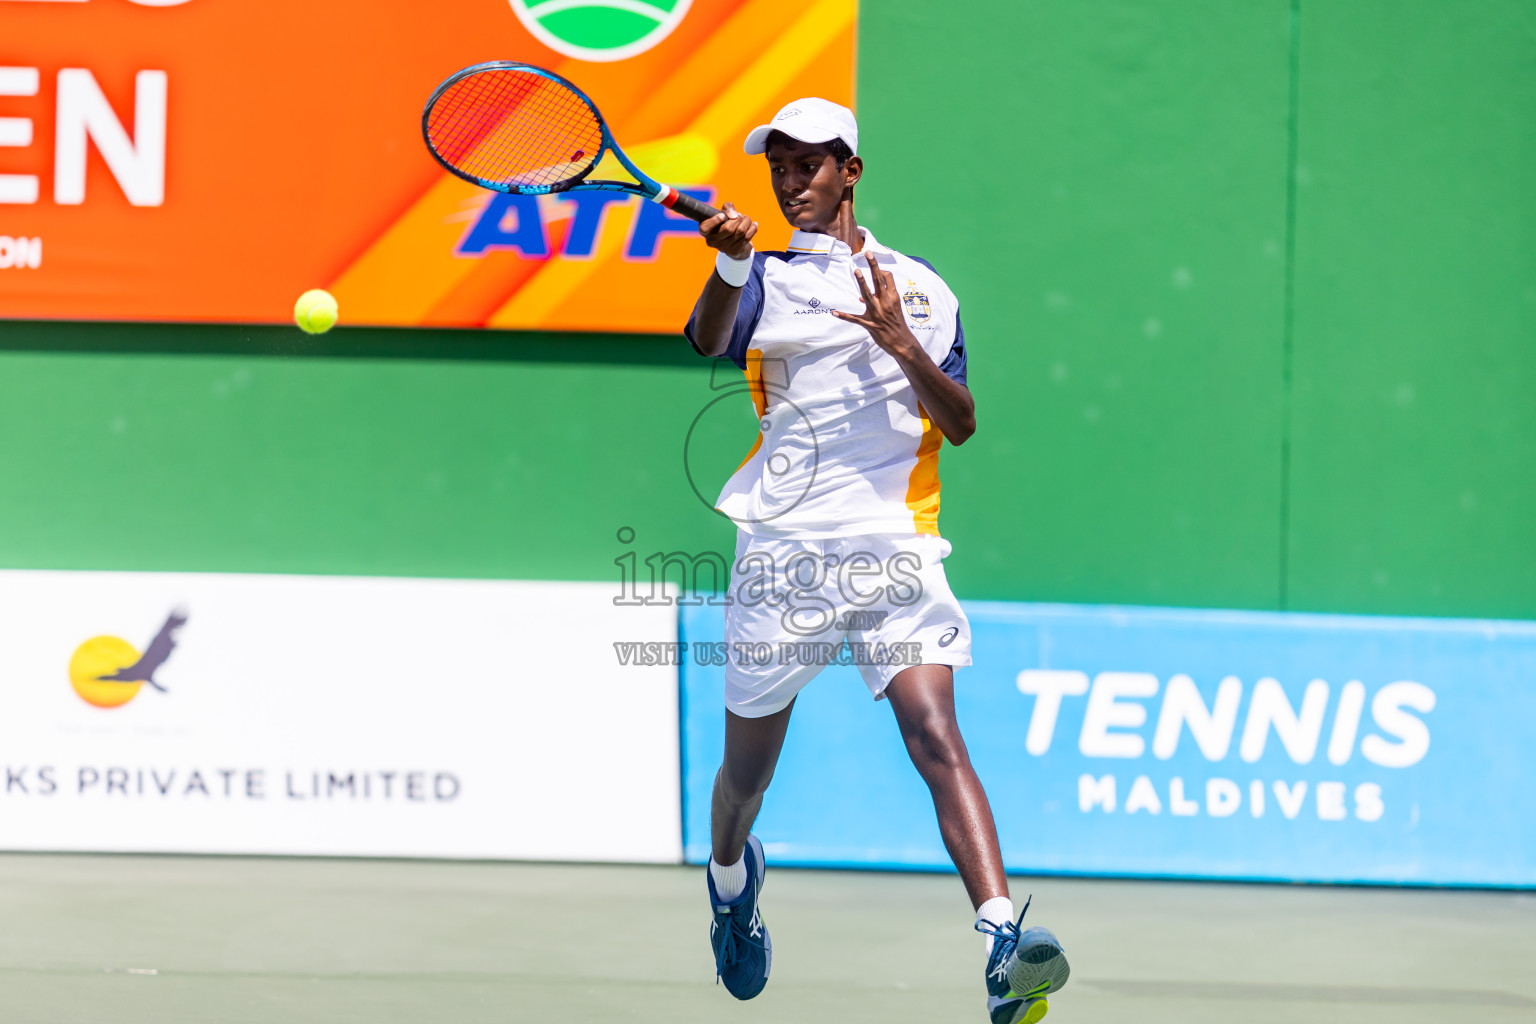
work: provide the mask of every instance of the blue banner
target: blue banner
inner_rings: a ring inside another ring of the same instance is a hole
[[[967,602],[975,666],[956,672],[957,714],[975,765],[991,799],[1010,871],[1518,887],[1536,887],[1536,742],[1536,623]],[[800,694],[778,770],[755,830],[777,863],[950,870],[926,789],[909,763],[889,709],[871,698],[852,667],[829,667]],[[683,669],[684,851],[693,863],[708,858],[710,789],[723,749],[723,668],[688,659]],[[720,607],[683,608],[681,630],[686,644],[721,640],[724,624]]]

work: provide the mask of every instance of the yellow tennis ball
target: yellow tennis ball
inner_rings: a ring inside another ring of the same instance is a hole
[[[294,310],[294,321],[300,329],[309,334],[323,334],[332,328],[338,320],[339,310],[337,300],[328,292],[322,289],[313,289],[303,293],[296,302]]]

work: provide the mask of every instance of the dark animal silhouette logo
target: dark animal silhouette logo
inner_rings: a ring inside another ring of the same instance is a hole
[[[143,653],[133,664],[120,668],[115,671],[97,676],[97,680],[103,682],[146,683],[162,692],[168,692],[165,687],[155,680],[154,675],[170,656],[176,645],[176,633],[188,620],[187,610],[181,607],[173,609],[160,629]]]
[[[83,701],[95,707],[105,709],[117,708],[133,700],[146,683],[163,694],[169,691],[155,677],[177,646],[177,633],[188,620],[187,609],[179,606],[172,610],[155,636],[142,652],[126,639],[113,635],[97,635],[86,640],[75,649],[69,660],[68,675],[72,688]]]

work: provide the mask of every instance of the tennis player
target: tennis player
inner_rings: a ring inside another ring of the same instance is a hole
[[[1047,1013],[1046,996],[1063,986],[1070,970],[1053,933],[1015,920],[993,818],[955,719],[952,669],[971,664],[969,624],[947,584],[941,562],[951,549],[938,532],[941,443],[963,444],[977,429],[957,299],[929,263],[885,247],[855,221],[854,192],[863,170],[853,112],[822,98],[796,99],[746,137],[745,153],[765,155],[775,200],[794,231],[787,252],[753,252],[757,223],[728,204],[699,230],[718,256],[684,332],[703,356],[729,358],[746,374],[760,423],[758,442],[724,488],[716,506],[740,526],[727,619],[725,752],[712,797],[712,851],[707,881],[714,917],[710,932],[719,979],[736,998],[750,999],[764,989],[773,951],[758,903],[765,875],[762,844],[750,831],[774,771],[797,694],[829,661],[852,658],[875,700],[888,700],[911,758],[931,792],[944,842],[976,911],[974,927],[987,936],[986,989],[991,1024],[1033,1024]]]

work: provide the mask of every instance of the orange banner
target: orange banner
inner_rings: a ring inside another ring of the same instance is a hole
[[[522,59],[566,75],[592,96],[622,147],[647,174],[716,203],[729,199],[764,221],[759,248],[781,248],[789,233],[775,209],[762,159],[741,153],[742,137],[794,97],[817,94],[852,106],[857,0],[811,0],[787,7],[777,0],[307,0],[0,0],[0,318],[286,322],[301,291],[324,286],[338,296],[343,324],[469,326],[579,330],[676,331],[713,261],[689,222],[654,204],[605,192],[526,197],[488,193],[446,173],[426,152],[419,133],[422,106],[435,84],[460,67],[488,59]]]

